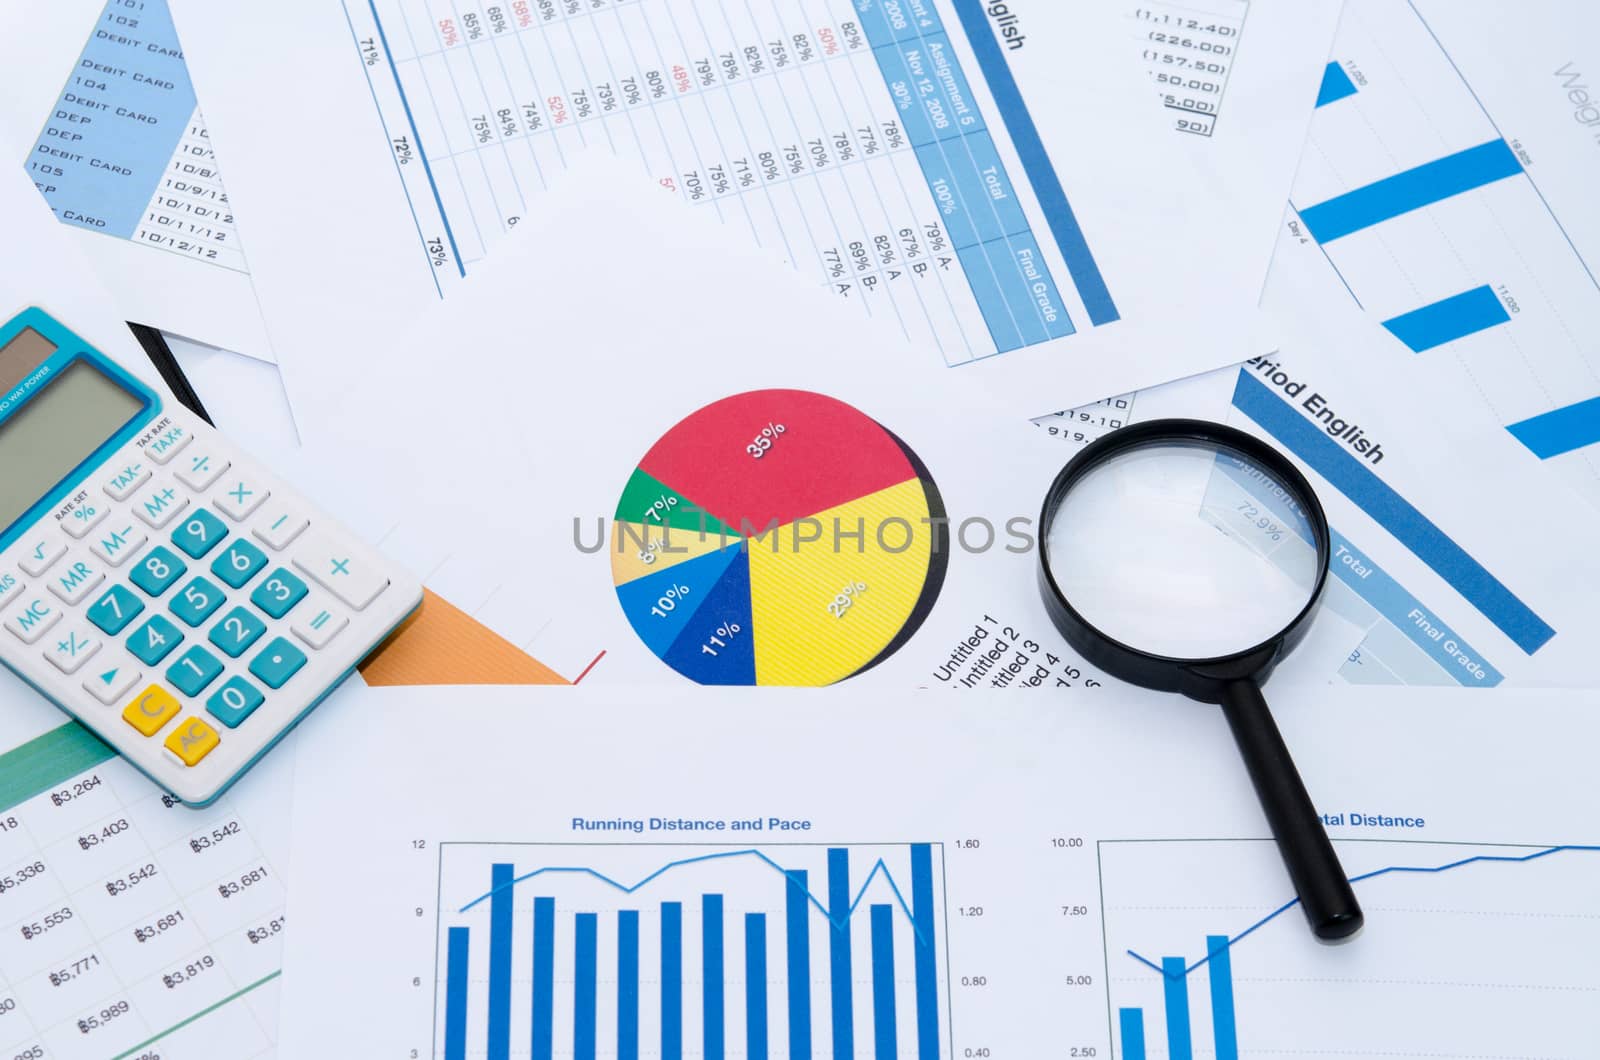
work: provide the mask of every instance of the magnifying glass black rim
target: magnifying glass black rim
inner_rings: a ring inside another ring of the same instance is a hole
[[[1189,419],[1169,418],[1125,426],[1090,443],[1066,464],[1051,484],[1041,509],[1039,578],[1047,611],[1061,634],[1092,663],[1115,676],[1149,688],[1186,694],[1216,703],[1225,684],[1248,677],[1264,680],[1278,660],[1304,636],[1327,582],[1331,552],[1331,537],[1325,513],[1309,481],[1282,453],[1252,435],[1224,424]],[[1088,473],[1118,455],[1141,448],[1186,442],[1230,452],[1269,474],[1292,494],[1308,521],[1317,550],[1317,578],[1303,608],[1283,629],[1255,645],[1229,654],[1200,658],[1182,658],[1153,653],[1121,641],[1092,624],[1075,608],[1055,580],[1050,565],[1049,540],[1052,523],[1069,491]]]

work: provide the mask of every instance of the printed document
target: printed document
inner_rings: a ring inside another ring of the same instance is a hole
[[[1036,5],[1021,14],[973,0],[682,5],[643,0],[440,8],[408,0],[292,0],[264,22],[233,3],[175,3],[249,246],[253,276],[278,344],[295,413],[309,439],[340,413],[328,372],[350,358],[377,370],[388,341],[427,303],[453,298],[543,202],[564,168],[591,150],[618,157],[658,193],[663,214],[675,206],[732,228],[858,316],[889,321],[915,359],[860,339],[862,350],[921,378],[944,373],[1032,414],[1218,366],[1256,347],[1254,306],[1303,125],[1272,124],[1284,136],[1267,171],[1283,177],[1270,199],[1248,201],[1232,173],[1261,159],[1246,150],[1224,167],[1168,129],[1122,5]],[[643,232],[613,247],[612,263],[632,289],[656,280],[635,263]],[[333,183],[308,195],[305,158]],[[306,232],[344,233],[307,254]],[[1247,46],[1270,55],[1273,36]]]
[[[1366,928],[1342,946],[1319,944],[1308,929],[1220,710],[1179,698],[1112,686],[1069,696],[751,693],[641,689],[379,693],[350,689],[307,723],[296,771],[295,923],[284,976],[284,1051],[300,1059],[362,1055],[720,1055],[1039,1056],[1062,1044],[1085,1055],[1583,1055],[1592,1040],[1595,887],[1600,886],[1599,797],[1589,778],[1596,716],[1586,694],[1508,690],[1493,698],[1458,690],[1267,689],[1282,728],[1366,914]]]

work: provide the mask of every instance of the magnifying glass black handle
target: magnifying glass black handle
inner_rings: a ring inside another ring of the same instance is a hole
[[[1248,679],[1231,681],[1222,689],[1222,706],[1309,923],[1318,938],[1329,941],[1346,938],[1361,929],[1364,917],[1350,883],[1256,682]]]

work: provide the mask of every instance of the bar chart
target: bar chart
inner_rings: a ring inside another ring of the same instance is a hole
[[[1362,308],[1393,337],[1395,355],[1416,355],[1404,371],[1438,408],[1458,400],[1481,408],[1506,444],[1524,448],[1597,504],[1600,496],[1600,362],[1591,338],[1600,324],[1600,283],[1593,269],[1597,248],[1585,222],[1588,203],[1551,184],[1540,158],[1580,149],[1560,134],[1535,134],[1527,100],[1514,86],[1550,76],[1541,57],[1520,47],[1516,28],[1494,49],[1457,27],[1460,5],[1423,0],[1408,3],[1356,0],[1348,5],[1318,99],[1307,151],[1291,196],[1299,224]],[[1567,32],[1529,22],[1528,39]]]
[[[943,847],[935,843],[839,846],[777,843],[752,846],[637,844],[445,844],[439,847],[440,918],[436,960],[434,1055],[442,1060],[531,1056],[535,1059],[660,1056],[664,1060],[787,1057],[937,1060],[950,1056]]]
[[[1100,860],[1114,1055],[1125,1060],[1209,1056],[1229,1060],[1245,1055],[1569,1056],[1571,1043],[1584,1040],[1600,981],[1589,958],[1600,938],[1592,897],[1600,879],[1600,848],[1592,845],[1508,846],[1377,840],[1335,841],[1367,914],[1367,928],[1346,946],[1317,944],[1304,922],[1271,840],[1102,841]],[[1335,814],[1350,824],[1352,812]]]

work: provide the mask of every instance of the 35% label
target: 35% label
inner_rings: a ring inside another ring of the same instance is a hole
[[[786,429],[784,425],[773,422],[769,422],[754,438],[744,449],[754,458],[759,459],[772,447],[777,437],[785,433]]]

